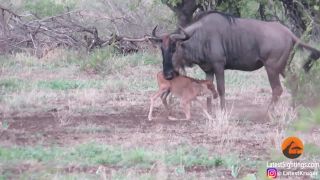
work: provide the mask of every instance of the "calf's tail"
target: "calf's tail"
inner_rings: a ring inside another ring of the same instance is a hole
[[[308,59],[305,63],[303,67],[306,73],[307,72],[311,69],[311,68],[314,62],[320,58],[320,50],[317,49],[301,41],[299,38],[292,34],[293,35],[293,39],[296,44],[300,47],[302,47],[310,51],[311,51],[311,53],[308,58]]]

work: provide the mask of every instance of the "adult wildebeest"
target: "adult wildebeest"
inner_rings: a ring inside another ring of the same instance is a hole
[[[298,38],[285,26],[277,22],[267,22],[251,19],[235,18],[225,14],[211,11],[203,14],[188,26],[184,28],[180,28],[180,33],[174,33],[158,37],[155,32],[156,28],[152,32],[153,37],[151,39],[161,42],[161,48],[163,59],[163,71],[166,79],[172,79],[176,71],[174,66],[175,60],[186,66],[191,66],[196,63],[206,74],[206,78],[212,80],[216,74],[217,87],[220,98],[221,109],[225,107],[225,90],[224,69],[230,69],[248,71],[253,71],[265,66],[270,84],[272,89],[272,102],[276,102],[282,93],[282,89],[279,77],[279,74],[284,75],[285,68],[290,54],[295,44],[311,51],[308,61],[304,65],[305,71],[311,67],[312,62],[320,57],[320,51],[304,43]],[[209,107],[212,101],[208,99]]]

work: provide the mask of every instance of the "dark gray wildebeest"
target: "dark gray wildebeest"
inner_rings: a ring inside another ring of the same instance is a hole
[[[180,32],[159,36],[156,35],[156,27],[153,31],[151,40],[161,42],[161,48],[163,60],[163,72],[167,80],[173,79],[176,72],[175,64],[190,67],[196,63],[206,74],[206,78],[212,80],[216,75],[217,88],[220,98],[220,103],[222,110],[225,106],[225,89],[224,70],[229,69],[247,71],[254,71],[264,66],[266,70],[272,90],[272,102],[277,102],[283,91],[278,74],[284,76],[286,63],[295,44],[312,52],[304,66],[305,71],[309,70],[313,62],[320,57],[320,51],[304,43],[297,37],[285,26],[277,22],[267,22],[251,19],[235,18],[225,14],[211,11],[201,15],[189,25],[184,28],[180,28]],[[211,99],[207,99],[207,103],[211,108]]]

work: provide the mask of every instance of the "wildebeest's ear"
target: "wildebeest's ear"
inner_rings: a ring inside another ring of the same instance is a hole
[[[191,35],[186,32],[180,25],[179,27],[180,33],[175,33],[170,35],[170,39],[174,40],[175,41],[185,41],[189,39],[190,39]]]

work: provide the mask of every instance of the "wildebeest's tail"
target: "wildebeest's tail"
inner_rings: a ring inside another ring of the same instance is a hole
[[[317,49],[303,42],[297,37],[292,33],[291,32],[294,42],[298,44],[297,45],[306,49],[310,51],[311,51],[311,53],[308,58],[307,62],[305,63],[303,67],[306,72],[308,72],[312,66],[314,62],[320,58],[320,50]]]

